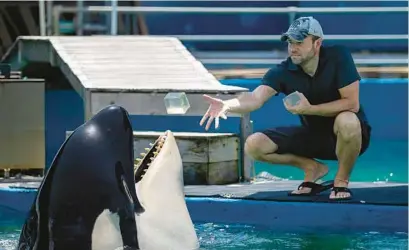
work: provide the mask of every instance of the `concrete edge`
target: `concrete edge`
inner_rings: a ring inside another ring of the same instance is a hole
[[[297,231],[326,231],[324,232],[337,231],[392,232],[408,232],[408,206],[368,205],[333,203],[293,202],[256,201],[252,200],[227,199],[219,198],[193,198],[187,197],[186,200],[191,217],[194,222],[209,222],[227,224],[247,224],[270,228],[274,230],[280,230],[292,232]]]
[[[260,201],[250,200],[196,197],[186,197],[185,200],[192,219],[194,223],[207,222],[226,224],[245,224],[269,228],[275,230],[294,232],[295,231],[322,231],[329,232],[333,231],[352,232],[360,231],[367,232],[408,232],[408,206],[370,205],[335,203],[297,202]],[[28,212],[37,193],[35,189],[3,189],[0,189],[0,208],[13,211],[17,214],[24,216]]]

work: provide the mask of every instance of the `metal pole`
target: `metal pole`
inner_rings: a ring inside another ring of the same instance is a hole
[[[40,36],[45,36],[46,34],[46,23],[45,8],[45,4],[44,0],[39,0],[39,12],[40,30]]]
[[[52,24],[53,12],[53,0],[49,0],[47,1],[46,10],[46,17],[47,15],[46,24],[46,35],[49,36],[53,34],[52,30],[53,22]]]
[[[250,115],[248,112],[247,114],[243,114],[240,119],[240,142],[241,164],[241,182],[247,182],[251,181],[253,173],[254,163],[254,161],[247,155],[246,154],[244,148],[247,137],[251,135],[253,131],[252,130],[252,123],[250,119]]]
[[[83,31],[84,15],[84,2],[81,0],[77,0],[77,26],[76,33],[78,36],[82,36],[83,35]]]
[[[111,10],[111,35],[117,35],[117,25],[118,17],[117,4],[117,0],[111,0],[111,5],[112,9]]]
[[[59,35],[60,33],[60,23],[59,23],[61,12],[61,7],[58,5],[53,7],[53,14],[52,12],[53,18],[53,30],[52,35]]]

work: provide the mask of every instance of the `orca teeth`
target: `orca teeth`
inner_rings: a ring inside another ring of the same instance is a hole
[[[150,148],[144,148],[145,152],[140,153],[142,159],[140,158],[135,159],[134,164],[134,174],[136,174],[137,170],[142,166],[146,167],[145,170],[144,168],[140,177],[143,178],[143,177],[146,173],[149,167],[154,160],[160,152],[165,142],[167,137],[166,135],[162,135],[154,142],[156,143],[149,143]]]

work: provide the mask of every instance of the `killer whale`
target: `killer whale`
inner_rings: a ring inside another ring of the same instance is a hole
[[[141,208],[134,188],[133,167],[133,151],[132,128],[126,110],[118,106],[109,106],[98,113],[87,122],[76,129],[66,140],[57,153],[42,182],[21,233],[19,241],[19,249],[92,249],[92,234],[97,217],[104,212],[115,213],[119,219],[120,242],[109,242],[110,238],[105,241],[107,246],[119,244],[135,249],[139,249],[135,224],[135,215],[136,209]]]
[[[165,244],[167,249],[198,249],[199,245],[195,231],[183,199],[183,175],[180,180],[181,163],[180,155],[170,130],[156,141],[143,159],[139,161],[136,172],[134,166],[133,139],[132,128],[127,111],[118,105],[111,105],[101,110],[87,122],[80,126],[68,137],[59,150],[44,177],[20,234],[18,249],[40,250],[45,249],[99,249],[103,250],[124,249],[161,249],[155,247]],[[156,184],[158,179],[163,180],[163,173],[154,173],[159,170],[169,173],[168,180],[164,182],[173,192],[170,197],[175,197],[174,201],[170,200],[167,207],[154,207],[159,204],[155,199],[163,199],[168,193],[162,191],[167,188]],[[157,224],[156,214],[162,219],[162,225]],[[175,235],[174,231],[186,232],[186,235]],[[168,217],[180,218],[177,222]],[[174,221],[175,225],[164,225]],[[182,239],[185,243],[175,242]],[[167,150],[157,150],[163,148]]]

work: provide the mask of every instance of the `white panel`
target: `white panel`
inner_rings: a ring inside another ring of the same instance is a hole
[[[131,115],[167,115],[164,100],[166,93],[95,93],[91,93],[91,100],[92,114],[95,114],[109,105],[114,104],[124,107]],[[188,100],[189,98],[190,108],[185,115],[190,116],[203,116],[210,105],[203,99],[203,94],[187,94]],[[224,99],[228,99],[234,97],[231,95],[220,95],[219,98]],[[229,114],[229,116],[240,116],[236,114]]]

